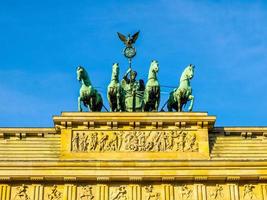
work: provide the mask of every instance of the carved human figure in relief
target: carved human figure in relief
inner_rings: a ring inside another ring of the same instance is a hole
[[[58,188],[56,187],[58,186],[54,185],[51,190],[50,194],[48,194],[48,199],[51,200],[58,200],[62,199],[62,193],[56,189]]]
[[[182,131],[180,132],[175,131],[171,131],[170,133],[169,131],[170,137],[170,141],[169,142],[168,149],[173,150],[173,149],[175,145],[174,140],[175,142],[176,138],[178,138]]]
[[[137,137],[136,132],[130,131],[127,135],[126,133],[124,140],[125,138],[124,142],[125,140],[125,150],[130,151],[138,151],[138,144],[139,142]]]
[[[196,143],[196,135],[194,134],[187,133],[184,139],[185,139],[184,146],[184,151],[197,151],[198,149],[198,145]]]
[[[106,144],[109,137],[107,134],[102,133],[102,136],[100,140],[99,141],[99,150],[101,151],[105,151]]]
[[[28,194],[27,193],[28,186],[27,186],[23,184],[24,185],[16,187],[16,193],[14,199],[15,200],[30,200],[30,198]]]
[[[186,152],[198,152],[198,143],[197,138],[195,133],[190,132],[186,132],[183,130],[177,131],[179,130],[167,131],[129,131],[125,134],[123,131],[103,132],[94,132],[86,133],[88,132],[77,133],[73,134],[72,143],[72,151],[77,152],[90,152],[94,151],[107,152],[127,151],[132,152],[167,152],[171,151]]]
[[[122,140],[121,136],[122,137],[120,133],[118,132],[113,132],[113,133],[110,138],[108,142],[106,150],[109,151],[116,151],[120,150],[122,144]]]
[[[181,191],[181,195],[183,200],[187,200],[191,198],[193,192],[194,191],[186,186],[188,185],[184,185],[183,187],[182,185]]]
[[[147,195],[146,196],[146,200],[160,200],[160,193],[156,192],[153,192],[153,186],[151,185],[147,186],[145,188]]]
[[[79,146],[80,140],[79,133],[75,133],[77,134],[72,138],[72,151],[79,151]]]
[[[251,184],[246,184],[248,185],[244,185],[244,189],[243,198],[245,200],[257,200],[257,198],[254,192],[255,186],[254,186]]]
[[[196,135],[188,132],[180,132],[178,136],[177,143],[177,149],[175,150],[179,151],[188,152],[186,151],[193,152],[198,151],[198,144],[196,140]]]
[[[127,191],[125,186],[120,186],[117,190],[117,191],[113,197],[112,200],[127,200],[128,199],[127,196]]]
[[[97,147],[98,141],[98,134],[99,133],[95,132],[91,134],[90,143],[90,147],[88,148],[92,151],[95,151]]]
[[[222,185],[216,184],[215,188],[213,190],[210,194],[210,198],[213,200],[223,200],[224,198],[222,191],[223,193],[223,187],[221,186]]]
[[[184,143],[185,133],[184,132],[180,132],[178,136],[177,143],[177,147],[176,151],[184,151]]]
[[[88,137],[85,133],[81,133],[83,134],[81,135],[79,143],[80,151],[85,152],[87,149],[88,141]]]
[[[94,198],[93,192],[92,191],[92,187],[90,186],[85,186],[87,187],[83,187],[82,190],[81,194],[80,195],[80,200],[93,200]]]

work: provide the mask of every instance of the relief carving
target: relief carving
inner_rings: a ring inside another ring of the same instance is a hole
[[[71,143],[72,141],[72,151],[75,152],[140,152],[176,152],[198,152],[198,144],[197,139],[195,133],[185,131],[128,131],[127,133],[122,131],[106,132],[94,132],[90,131],[84,132],[77,132],[73,133]]]
[[[85,133],[82,133],[82,134],[79,140],[80,140],[79,143],[80,151],[85,152],[87,149],[88,144],[87,139],[88,141],[88,135],[85,135]]]
[[[181,195],[183,200],[186,200],[191,199],[193,192],[193,190],[187,187],[189,186],[185,185],[183,187],[182,185],[181,191]]]
[[[224,199],[223,196],[224,198],[223,193],[223,187],[220,185],[216,184],[215,188],[213,190],[210,194],[210,198],[213,200],[222,200]]]
[[[75,133],[77,134],[72,138],[72,151],[79,151],[79,139],[80,141],[79,137],[79,133]]]
[[[147,195],[146,196],[146,200],[160,200],[160,193],[156,192],[153,192],[153,186],[151,185],[147,186],[145,188]]]
[[[255,186],[254,186],[251,184],[246,184],[248,185],[244,185],[244,189],[243,198],[245,200],[257,200],[257,198],[254,192]]]
[[[111,195],[113,196],[112,199],[113,200],[125,200],[129,199],[127,197],[127,191],[125,186],[121,186],[116,190],[115,194]]]
[[[85,186],[87,187],[82,187],[82,190],[80,196],[80,200],[93,200],[94,198],[93,192],[92,191],[92,187],[90,186]]]
[[[14,199],[15,200],[30,200],[30,198],[28,194],[27,195],[28,186],[27,186],[23,184],[24,185],[16,187],[16,193]]]
[[[48,194],[48,199],[51,200],[58,200],[62,199],[62,192],[58,191],[58,190],[56,185],[54,185],[51,190],[50,194]]]

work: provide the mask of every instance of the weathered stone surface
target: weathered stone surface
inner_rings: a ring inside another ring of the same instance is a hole
[[[207,113],[171,113],[167,112],[153,113],[85,113],[77,112],[64,114],[54,117],[55,128],[0,128],[0,200],[48,200],[52,199],[91,200],[95,199],[100,200],[116,199],[141,200],[153,199],[168,200],[184,199],[217,200],[249,200],[253,199],[263,200],[267,199],[267,142],[266,137],[267,127],[214,127],[216,117],[207,115]]]

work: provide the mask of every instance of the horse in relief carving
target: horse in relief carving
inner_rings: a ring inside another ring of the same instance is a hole
[[[119,82],[119,65],[118,63],[114,63],[112,67],[112,72],[111,81],[109,85],[108,86],[107,93],[108,103],[109,101],[110,111],[113,112],[124,111],[123,97],[122,90],[121,86]]]
[[[88,75],[84,67],[80,66],[77,69],[77,79],[80,81],[81,85],[80,91],[80,95],[78,98],[78,109],[81,113],[82,109],[81,102],[83,102],[84,106],[88,108],[89,111],[101,111],[103,105],[103,101],[101,96],[98,92],[92,85]]]
[[[190,80],[193,78],[194,74],[194,70],[195,66],[191,64],[185,68],[182,74],[180,80],[180,86],[170,93],[167,106],[168,107],[168,111],[172,111],[174,109],[179,112],[181,112],[184,105],[185,106],[187,102],[187,101],[191,101],[189,106],[188,111],[192,111],[193,106],[194,102],[194,97],[192,94],[192,89],[190,85]]]
[[[157,78],[157,74],[159,70],[159,66],[157,61],[153,60],[151,63],[149,71],[148,79],[145,90],[144,97],[144,111],[157,111],[159,106],[160,100],[160,85]]]

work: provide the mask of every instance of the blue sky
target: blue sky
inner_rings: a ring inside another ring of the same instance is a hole
[[[158,60],[160,67],[159,78],[161,85],[178,86],[180,76],[185,66],[192,62],[196,66],[195,75],[192,84],[195,101],[194,111],[205,111],[217,116],[216,126],[267,126],[267,5],[266,1],[193,1],[189,0],[179,1],[170,0],[108,1],[92,1],[88,0],[70,1],[66,0],[62,1],[51,0],[41,1],[0,1],[0,127],[48,127],[53,126],[52,115],[59,115],[61,111],[77,111],[77,98],[80,85],[76,79],[76,66],[81,65],[86,67],[94,86],[98,87],[104,98],[107,107],[106,88],[110,80],[112,62],[120,62],[121,76],[127,69],[127,61],[122,54],[123,45],[117,37],[116,32],[131,33],[140,30],[140,37],[136,43],[137,55],[133,63],[133,68],[138,71],[138,77],[146,80],[149,66],[152,59]],[[163,88],[161,104],[165,102],[171,89]]]

